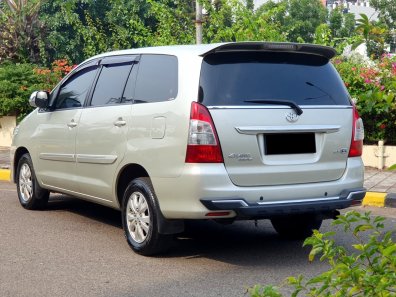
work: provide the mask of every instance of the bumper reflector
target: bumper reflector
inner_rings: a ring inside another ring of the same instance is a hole
[[[210,212],[205,215],[205,216],[210,217],[225,216],[227,216],[231,213],[228,211],[224,211],[226,212]]]

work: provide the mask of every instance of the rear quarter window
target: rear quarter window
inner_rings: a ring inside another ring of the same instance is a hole
[[[320,56],[297,53],[265,52],[232,52],[228,53],[218,53],[210,54],[204,58],[201,71],[199,91],[199,101],[207,106],[240,105],[258,105],[244,101],[248,100],[270,99],[277,100],[290,100],[299,105],[350,105],[349,95],[339,75],[328,59]]]
[[[140,60],[134,93],[133,97],[135,102],[140,103],[156,102],[172,100],[176,98],[178,91],[178,62],[176,56],[164,55],[153,55],[145,54],[147,55],[142,55]],[[126,93],[125,97],[130,97],[130,95]],[[130,89],[127,85],[127,90],[131,90]]]

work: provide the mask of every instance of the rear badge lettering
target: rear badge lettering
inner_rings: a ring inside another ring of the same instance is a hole
[[[254,159],[250,156],[252,155],[248,153],[232,153],[228,155],[228,158],[233,159],[237,159],[239,161],[249,161]]]
[[[342,149],[339,149],[333,152],[335,154],[339,153],[340,154],[347,154],[348,153],[348,149],[344,148],[340,148]]]

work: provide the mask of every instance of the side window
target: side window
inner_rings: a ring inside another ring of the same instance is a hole
[[[178,88],[178,64],[176,56],[162,55],[142,55],[139,64],[139,68],[136,83],[134,99],[137,102],[152,102],[167,101],[173,99],[177,96]],[[126,99],[128,97],[126,93],[125,95]]]
[[[103,65],[93,94],[91,105],[94,106],[100,106],[108,104],[116,104],[121,103],[122,98],[122,94],[130,71],[133,63],[124,63],[122,64],[117,64]]]
[[[77,108],[83,106],[87,94],[96,75],[97,66],[92,66],[84,69],[74,75],[67,80],[61,87],[57,98],[55,104],[55,109]]]

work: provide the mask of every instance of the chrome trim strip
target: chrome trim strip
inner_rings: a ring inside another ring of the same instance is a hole
[[[266,105],[255,104],[255,105],[240,105],[218,106],[207,106],[208,109],[267,109],[265,108],[272,109],[289,109],[289,107],[287,106],[271,105],[270,104]],[[352,106],[348,105],[298,105],[302,108],[307,109],[352,109]]]
[[[350,200],[356,195],[361,194],[366,192],[364,191],[358,191],[354,192],[350,192],[346,198],[342,198],[337,196],[329,197],[314,198],[308,199],[289,200],[279,201],[271,201],[255,202],[259,205],[275,205],[290,204],[299,203],[310,202],[331,201],[341,201]],[[249,207],[249,204],[246,203],[246,201],[238,199],[233,200],[231,199],[229,200],[212,200],[211,202],[214,204],[219,203],[217,204],[224,203],[240,203],[242,207]]]
[[[308,132],[319,133],[334,133],[339,131],[341,127],[340,125],[300,125],[296,126],[257,126],[235,127],[239,134],[246,134],[250,135],[263,134],[288,133],[295,133],[300,132],[304,133]]]
[[[242,207],[246,207],[250,206],[243,200],[239,200],[237,199],[235,200],[214,200],[211,202],[215,204],[218,203],[236,203],[236,202],[240,203]]]
[[[40,153],[39,156],[40,159],[45,160],[57,161],[66,162],[75,162],[75,155],[73,154],[65,154],[47,153]]]
[[[73,191],[58,187],[53,186],[43,183],[43,185],[49,189],[54,191],[56,192],[68,194],[78,196],[83,196],[87,199],[95,199],[107,202],[109,202],[113,203],[114,201],[98,197],[90,195],[84,194],[80,192]]]
[[[345,199],[350,200],[352,199],[354,195],[358,194],[362,194],[367,192],[365,191],[359,191],[355,192],[350,192],[347,197],[347,198]]]
[[[76,159],[78,163],[83,163],[102,164],[112,164],[117,160],[117,156],[115,155],[97,155],[81,154],[77,154]]]
[[[264,202],[257,202],[257,204],[261,205],[265,205],[282,204],[296,203],[313,202],[326,201],[337,200],[341,200],[340,197],[324,197],[320,198],[307,199],[293,200],[276,201]]]

